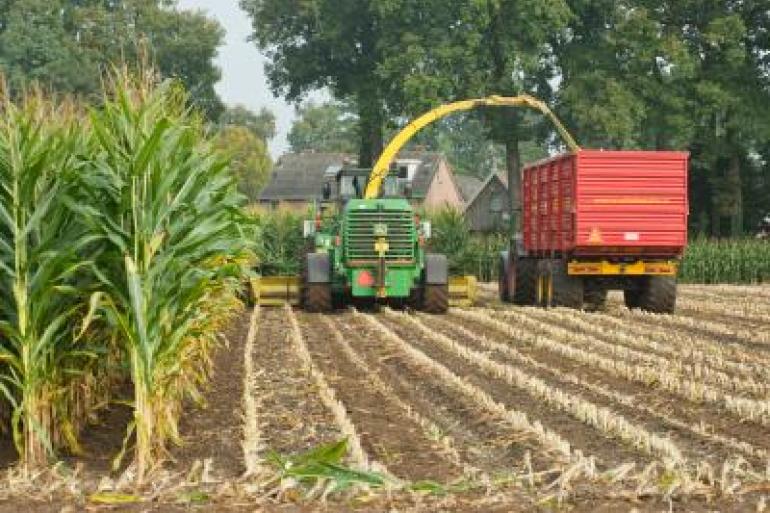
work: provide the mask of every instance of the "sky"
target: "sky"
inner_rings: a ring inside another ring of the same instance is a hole
[[[255,45],[247,40],[252,31],[251,23],[246,13],[239,8],[237,0],[179,0],[178,4],[183,9],[196,9],[203,10],[211,17],[217,19],[226,31],[225,41],[215,62],[222,72],[222,78],[215,88],[225,103],[229,105],[241,104],[256,112],[264,106],[274,113],[276,120],[277,135],[270,143],[270,152],[274,159],[288,150],[288,143],[286,138],[295,114],[294,107],[280,99],[274,98],[268,86],[264,71],[265,58],[259,51]],[[321,95],[315,95],[315,99],[319,99]]]

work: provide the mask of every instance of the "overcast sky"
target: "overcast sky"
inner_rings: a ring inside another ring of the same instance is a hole
[[[222,71],[222,79],[217,85],[216,89],[223,101],[229,105],[241,104],[256,112],[262,107],[266,107],[276,115],[277,135],[270,143],[271,154],[275,159],[288,149],[286,137],[294,117],[294,108],[283,101],[273,97],[267,84],[264,69],[265,58],[260,54],[255,45],[247,40],[251,32],[251,24],[247,15],[238,6],[238,0],[179,0],[179,6],[184,9],[199,9],[204,11],[211,17],[216,18],[226,31],[225,43],[220,49],[216,63]]]

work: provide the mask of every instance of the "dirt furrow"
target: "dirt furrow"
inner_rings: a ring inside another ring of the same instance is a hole
[[[531,317],[531,313],[519,310],[510,310],[504,313],[504,321],[495,317],[495,312],[489,310],[475,309],[471,311],[458,311],[458,315],[494,325],[503,331],[510,330],[512,326],[523,326],[543,336],[540,344],[555,352],[599,367],[626,379],[646,384],[655,383],[667,391],[672,392],[690,401],[718,405],[742,419],[770,426],[770,402],[764,398],[756,399],[732,392],[727,388],[729,384],[715,381],[717,377],[712,374],[706,380],[682,367],[659,358],[654,361],[643,357],[639,362],[633,359],[641,353],[630,352],[627,348],[599,341],[592,337],[587,337],[560,326],[544,324]],[[553,314],[557,316],[561,314],[557,309]]]
[[[761,464],[770,457],[770,451],[757,448],[741,440],[709,432],[709,426],[692,424],[677,417],[675,412],[667,413],[649,405],[637,395],[620,392],[616,386],[608,386],[578,373],[563,361],[553,362],[541,361],[518,350],[511,341],[495,335],[484,334],[474,323],[457,324],[456,320],[432,318],[420,315],[420,321],[430,329],[458,340],[479,351],[485,351],[497,361],[504,362],[523,368],[527,372],[537,376],[553,386],[581,396],[599,405],[607,407],[652,433],[670,438],[681,449],[692,464],[707,460],[716,468],[721,468],[722,463],[739,453],[752,460],[753,464]]]
[[[578,339],[594,352],[607,356],[615,356],[622,354],[623,359],[629,362],[636,362],[658,366],[741,396],[759,399],[770,397],[770,385],[765,374],[757,380],[748,375],[746,365],[730,366],[731,362],[718,357],[706,359],[703,354],[686,347],[671,348],[671,344],[666,344],[647,335],[638,333],[630,334],[621,326],[606,326],[606,321],[601,323],[601,317],[568,309],[545,310],[533,308],[526,310],[524,314],[537,320],[544,327],[565,328],[574,333],[584,335]],[[518,311],[509,309],[497,312],[501,318],[518,318]]]
[[[721,404],[685,400],[683,396],[669,392],[654,381],[632,380],[609,367],[605,368],[595,365],[592,360],[575,358],[571,351],[556,350],[564,347],[527,328],[509,324],[488,322],[455,313],[452,320],[479,335],[501,343],[510,345],[522,354],[546,365],[560,369],[566,375],[578,376],[581,381],[592,383],[637,399],[639,403],[657,411],[662,415],[674,418],[685,424],[718,434],[722,437],[748,443],[753,447],[766,451],[770,451],[770,429],[753,422],[746,422],[725,410]]]
[[[569,458],[560,451],[552,449],[553,444],[541,445],[536,434],[517,427],[511,421],[496,405],[490,404],[467,390],[461,390],[457,380],[450,379],[439,369],[405,352],[401,346],[383,334],[381,329],[372,325],[362,313],[352,317],[346,316],[339,326],[343,334],[353,345],[372,370],[402,398],[441,429],[439,436],[451,436],[458,451],[464,460],[485,471],[495,479],[502,479],[523,472],[559,471],[569,464]]]
[[[588,325],[607,330],[613,330],[621,334],[621,342],[630,347],[636,347],[644,351],[679,360],[701,362],[729,373],[765,380],[770,379],[770,357],[762,353],[753,352],[738,344],[726,344],[704,339],[687,332],[667,329],[639,322],[637,316],[628,316],[621,318],[601,313],[586,313],[569,310],[562,311],[566,317],[577,320],[582,325]]]
[[[367,453],[381,462],[397,477],[411,481],[432,480],[443,483],[449,483],[462,475],[462,470],[442,456],[439,445],[425,437],[421,427],[406,415],[383,391],[366,371],[355,364],[335,339],[333,330],[323,322],[321,315],[299,314],[301,329],[314,363],[324,375],[339,399],[346,407],[349,416],[360,434],[362,446]]]
[[[196,461],[203,462],[210,459],[210,471],[213,476],[220,479],[227,479],[239,477],[245,469],[243,455],[240,444],[243,437],[243,432],[241,395],[243,391],[243,365],[244,347],[247,341],[250,322],[250,311],[234,317],[224,335],[224,343],[216,348],[213,355],[213,368],[210,382],[204,390],[205,407],[198,409],[194,409],[183,415],[180,421],[180,431],[184,444],[174,452],[175,467],[186,472]],[[125,426],[121,426],[116,441],[118,445],[111,451],[86,445],[86,449],[95,456],[112,458],[119,450]]]
[[[761,354],[764,359],[770,356],[770,332],[759,331],[741,326],[733,322],[715,322],[702,317],[691,317],[676,315],[656,315],[638,311],[630,311],[626,309],[608,310],[608,314],[620,319],[629,320],[649,325],[690,334],[717,344],[728,344],[743,347],[748,351]]]
[[[258,335],[254,345],[254,390],[258,394],[261,410],[259,414],[260,428],[264,449],[286,454],[301,452],[321,444],[339,440],[343,436],[330,413],[319,400],[317,386],[293,350],[289,337],[289,329],[285,310],[264,308],[262,312]]]
[[[570,442],[570,446],[586,455],[596,456],[599,468],[609,468],[628,461],[650,461],[650,457],[639,450],[609,437],[582,421],[574,415],[549,403],[543,396],[534,395],[523,388],[514,386],[497,376],[493,376],[471,364],[460,356],[442,347],[424,333],[409,325],[407,320],[389,316],[381,321],[414,346],[489,394],[495,400],[525,414],[531,419],[535,419]]]

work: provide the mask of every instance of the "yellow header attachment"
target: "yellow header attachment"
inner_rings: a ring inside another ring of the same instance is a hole
[[[575,140],[545,103],[529,95],[522,95],[514,97],[491,96],[486,98],[460,101],[439,106],[414,120],[397,134],[386,147],[373,168],[364,196],[367,199],[374,199],[379,196],[381,184],[388,173],[391,163],[410,139],[426,126],[450,114],[461,111],[465,111],[484,106],[515,107],[526,107],[539,111],[551,121],[570,150],[574,152],[580,149]]]

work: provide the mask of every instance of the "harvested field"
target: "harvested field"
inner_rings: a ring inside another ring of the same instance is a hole
[[[761,511],[770,490],[770,322],[770,287],[682,286],[678,315],[660,316],[625,310],[619,297],[611,296],[607,310],[599,313],[514,307],[497,302],[494,286],[482,285],[482,305],[439,316],[392,310],[339,312],[332,315],[311,314],[287,308],[262,308],[241,316],[231,331],[228,358],[218,358],[209,410],[197,411],[183,425],[183,437],[192,441],[169,467],[181,471],[197,459],[213,461],[211,503],[236,511],[258,503],[269,510],[314,511],[320,502],[263,485],[274,471],[269,453],[294,454],[347,437],[346,466],[384,476],[390,492],[366,492],[365,511],[549,511],[555,508],[586,511]],[[330,510],[361,510],[358,491],[326,498]]]

